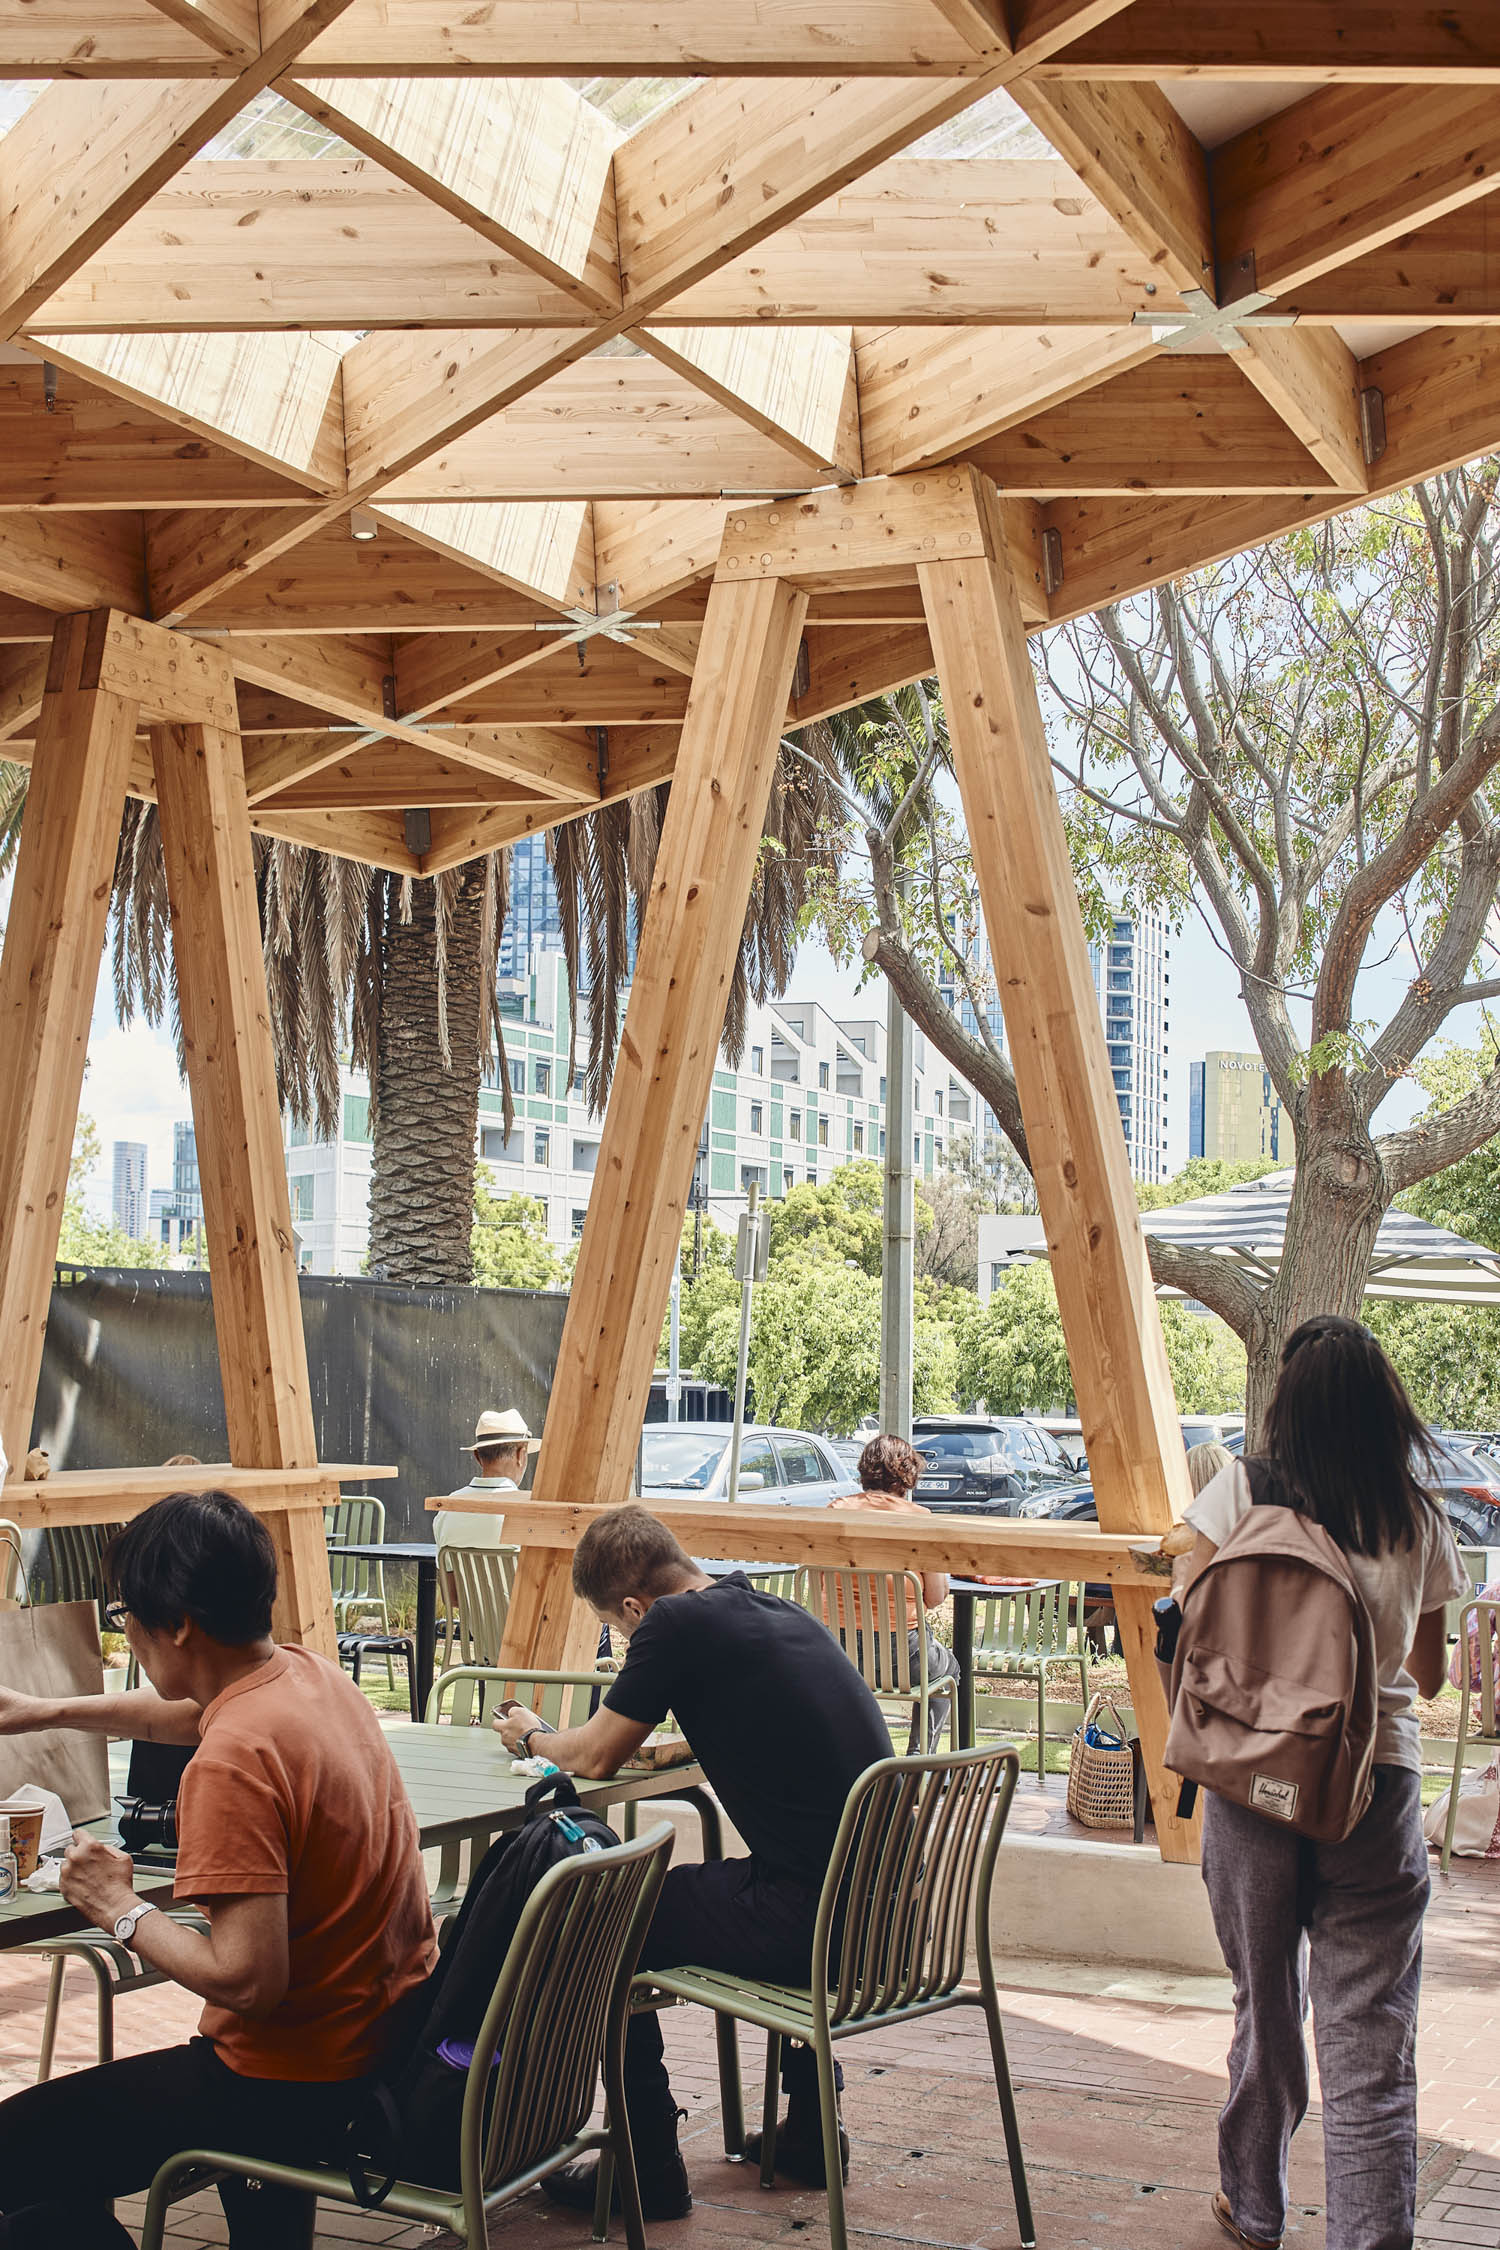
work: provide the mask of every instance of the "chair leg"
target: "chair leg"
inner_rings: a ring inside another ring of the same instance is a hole
[[[847,2230],[839,2132],[840,2125],[832,2043],[824,2039],[815,2041],[821,2125],[827,2187],[830,2250],[847,2250]]]
[[[1464,1756],[1467,1714],[1467,1695],[1465,1695],[1460,1715],[1460,1725],[1455,1747],[1453,1775],[1450,1787],[1449,1802],[1440,1861],[1440,1871],[1446,1876],[1449,1871],[1456,1823],[1459,1794],[1464,1768]]]
[[[418,1705],[418,1691],[414,1641],[408,1641],[404,1654],[406,1666],[410,1717],[413,1724],[420,1724],[421,1714]]]
[[[1035,2250],[1036,2232],[1031,2208],[1018,2120],[998,2004],[992,1994],[986,1992],[983,2002],[1009,2162],[1012,2186],[1023,2250]]]
[[[774,2186],[779,2086],[782,2042],[779,2033],[769,2032],[767,2036],[767,2051],[763,2103],[760,2181],[763,2188],[769,2189]]]
[[[611,2139],[600,2155],[593,2232],[595,2241],[607,2240],[613,2186],[617,2173],[627,2250],[647,2250],[637,2171],[626,2101],[623,2070],[624,2037],[607,2041],[604,2060],[605,2122]]]
[[[351,1679],[356,1686],[360,1685],[361,1679],[362,1656],[363,1652],[360,1644],[357,1640],[351,1646],[349,1652],[351,1668]]]
[[[721,2119],[726,2157],[737,2158],[744,2155],[746,2137],[741,2076],[736,2024],[733,2017],[715,2012],[715,2026],[721,2101]]]
[[[97,2058],[100,2065],[114,2060],[114,2035],[113,2012],[114,1985],[106,1962],[93,1951],[85,1951],[82,1957],[96,1981],[97,2028]]]
[[[1039,1783],[1044,1786],[1046,1779],[1045,1757],[1046,1745],[1046,1681],[1045,1666],[1038,1673],[1038,1730],[1037,1767]]]
[[[36,2080],[38,2084],[48,2082],[52,2070],[67,1958],[62,1952],[52,1955]]]

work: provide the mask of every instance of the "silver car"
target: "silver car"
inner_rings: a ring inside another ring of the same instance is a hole
[[[833,1496],[858,1490],[858,1479],[840,1466],[824,1438],[804,1432],[756,1424],[746,1427],[742,1440],[739,1495],[756,1503],[824,1507]],[[690,1496],[707,1499],[727,1498],[731,1427],[727,1422],[648,1423],[643,1430],[639,1459],[640,1497],[646,1501]]]

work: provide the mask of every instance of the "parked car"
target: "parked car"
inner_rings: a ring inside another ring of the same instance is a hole
[[[754,1424],[746,1427],[742,1440],[739,1494],[763,1504],[823,1506],[835,1495],[857,1489],[858,1481],[831,1453],[829,1441],[806,1432]],[[639,1460],[640,1496],[645,1501],[682,1497],[723,1499],[727,1496],[731,1427],[721,1422],[648,1423],[643,1430]]]
[[[873,1432],[862,1431],[850,1437],[830,1437],[823,1441],[826,1448],[848,1474],[854,1484],[859,1484],[859,1460]]]
[[[1460,1547],[1500,1547],[1500,1464],[1474,1447],[1437,1432],[1431,1432],[1440,1468],[1433,1485],[1447,1512]],[[1058,1495],[1041,1492],[1028,1496],[1014,1511],[1020,1516],[1061,1521],[1097,1521],[1092,1487]],[[1233,1454],[1243,1451],[1243,1431],[1227,1431],[1221,1440]]]
[[[1025,1497],[1042,1491],[1052,1496],[1079,1488],[1077,1476],[1054,1438],[1040,1425],[1022,1417],[974,1416],[924,1416],[913,1419],[913,1441],[926,1466],[912,1496],[923,1505],[942,1512],[1007,1516],[1016,1513]]]

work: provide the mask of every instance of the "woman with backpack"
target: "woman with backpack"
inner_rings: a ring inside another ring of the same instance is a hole
[[[1219,2123],[1220,2188],[1212,2208],[1221,2228],[1245,2250],[1275,2250],[1286,2222],[1288,2145],[1309,2101],[1304,2017],[1311,1999],[1319,2068],[1326,2170],[1326,2250],[1411,2250],[1415,2210],[1416,2148],[1415,2040],[1428,1869],[1421,1819],[1421,1759],[1416,1697],[1438,1694],[1444,1678],[1443,1606],[1468,1585],[1446,1517],[1422,1482],[1430,1444],[1402,1383],[1370,1331],[1350,1319],[1331,1316],[1306,1321],[1289,1336],[1263,1433],[1263,1460],[1222,1469],[1185,1511],[1197,1539],[1182,1574],[1185,1641],[1194,1623],[1190,1588],[1260,1499],[1289,1507],[1327,1532],[1369,1617],[1376,1679],[1372,1788],[1367,1807],[1339,1842],[1298,1834],[1294,1804],[1279,1817],[1217,1793],[1205,1776],[1202,1871],[1236,1995],[1228,2096]],[[1275,1727],[1269,1707],[1256,1723]]]

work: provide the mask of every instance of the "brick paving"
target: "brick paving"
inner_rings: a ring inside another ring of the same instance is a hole
[[[1229,2018],[1214,2008],[1009,1988],[1002,1997],[1039,2235],[1044,2250],[1211,2250],[1224,2240],[1207,2214]],[[860,2250],[1006,2250],[1018,2240],[980,2012],[964,2011],[845,2046],[847,2120],[856,2145],[849,2199],[851,2238]],[[1419,2250],[1500,2250],[1500,2051],[1494,2039],[1494,1992],[1500,1922],[1500,1865],[1469,1862],[1438,1878],[1428,1926],[1421,2037]],[[773,2244],[828,2250],[822,2197],[784,2187],[764,2193],[755,2174],[722,2158],[712,2036],[705,2016],[683,2009],[665,2019],[673,2083],[690,2116],[682,2133],[696,2201],[691,2220],[649,2230],[654,2250],[739,2250]],[[30,2080],[46,1973],[39,1962],[0,1958],[0,2091]],[[166,1986],[124,1998],[117,2013],[119,2051],[133,2052],[185,2036],[197,2004]],[[534,2193],[492,2224],[494,2250],[583,2250],[588,2224],[550,2209]],[[1289,2250],[1323,2250],[1321,2149],[1316,2108],[1294,2145]],[[404,2222],[322,2206],[319,2244],[404,2247],[450,2239]],[[73,1970],[63,2016],[59,2070],[91,2062],[92,2007],[80,1972]],[[176,2207],[170,2239],[175,2250],[225,2244],[227,2230],[212,2192]],[[760,2076],[759,2051],[744,2038],[745,2085],[752,2108]],[[1023,1818],[1027,1828],[1047,1825],[1056,1785]],[[140,2201],[120,2206],[127,2223],[138,2224]]]

